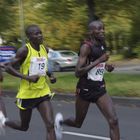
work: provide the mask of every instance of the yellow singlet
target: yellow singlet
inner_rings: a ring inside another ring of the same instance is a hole
[[[46,78],[47,64],[48,56],[45,47],[42,45],[40,45],[40,51],[35,50],[30,44],[31,43],[27,43],[26,46],[28,48],[28,52],[27,56],[25,60],[21,66],[20,68],[20,72],[25,75],[36,75],[34,74],[40,75],[40,77],[37,83],[30,82],[26,80],[22,79],[21,80],[19,91],[16,97],[17,98],[24,99],[28,99],[42,97],[46,95],[51,94],[50,88],[46,82]]]

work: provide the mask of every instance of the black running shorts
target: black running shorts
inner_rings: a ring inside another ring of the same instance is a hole
[[[48,95],[42,97],[31,99],[18,99],[16,100],[16,104],[18,107],[19,108],[22,110],[31,109],[32,109],[38,106],[41,102],[45,101],[49,101],[50,100],[52,96]]]
[[[91,102],[97,102],[98,99],[105,94],[106,94],[106,89],[104,81],[98,82],[89,80],[86,84],[82,85],[82,87],[78,87],[78,88],[77,92],[78,91],[77,95],[79,96],[84,100]]]

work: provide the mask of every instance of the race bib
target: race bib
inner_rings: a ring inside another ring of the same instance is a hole
[[[99,64],[93,68],[88,72],[88,76],[87,79],[90,79],[94,81],[102,81],[103,79],[103,77],[105,69],[105,63],[101,63]]]
[[[46,57],[32,57],[31,60],[31,62],[29,70],[29,76],[35,75],[44,76],[46,75],[47,65],[47,61]]]

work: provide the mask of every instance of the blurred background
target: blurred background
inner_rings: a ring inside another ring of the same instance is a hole
[[[108,47],[108,49],[112,55],[118,55],[119,59],[128,58],[140,58],[140,34],[139,30],[140,18],[140,1],[136,0],[74,0],[0,0],[0,45],[11,45],[17,47],[17,48],[21,46],[21,43],[25,41],[24,29],[30,24],[38,24],[41,28],[43,32],[45,41],[52,49],[63,49],[72,50],[78,52],[80,45],[81,40],[83,39],[85,34],[87,30],[87,26],[90,21],[96,19],[98,16],[105,24],[106,36]]]
[[[7,46],[9,47],[10,57],[8,54],[8,58],[14,56],[16,50],[23,45],[26,41],[24,30],[30,24],[37,24],[42,30],[44,37],[44,45],[49,46],[49,62],[48,69],[55,71],[54,74],[57,79],[56,84],[50,84],[48,78],[47,80],[52,92],[62,95],[65,94],[75,95],[76,84],[79,79],[75,77],[74,68],[77,62],[80,45],[87,32],[87,27],[90,21],[94,20],[98,17],[103,21],[105,25],[107,49],[111,55],[109,61],[111,63],[115,64],[115,70],[111,73],[105,73],[105,78],[108,92],[110,96],[122,97],[115,100],[125,105],[126,101],[129,105],[129,108],[117,106],[117,110],[120,122],[121,134],[121,139],[130,140],[140,140],[140,136],[139,132],[140,128],[139,122],[140,111],[135,106],[140,103],[140,0],[0,0],[0,56],[7,56],[7,48],[2,50],[2,47]],[[23,138],[21,133],[17,132],[13,132],[9,130],[5,137],[0,138],[3,140],[12,139],[26,139],[30,138],[35,140],[44,137],[41,124],[37,119],[40,118],[36,115],[33,116],[37,118],[35,121],[35,126],[30,129],[35,132],[23,133]],[[20,79],[3,72],[4,77],[4,81],[0,84],[5,97],[14,97],[18,90]],[[94,115],[97,114],[94,118],[93,123],[94,125],[87,123],[88,125],[79,130],[82,135],[85,133],[89,134],[93,134],[106,136],[108,128],[106,128],[100,118],[99,114],[95,109]],[[61,104],[61,102],[54,102],[56,111],[60,110],[66,115],[72,113],[73,102],[68,98],[61,101],[67,104]],[[10,101],[14,103],[12,98],[5,98],[6,104],[9,114],[8,116],[16,115],[14,107]],[[89,123],[93,118],[92,111],[90,109],[89,114]],[[66,140],[75,138],[66,136]],[[67,68],[72,68],[72,71],[64,70]],[[91,138],[82,138],[86,140]],[[16,66],[18,70],[20,66]],[[80,136],[79,140],[83,140]]]
[[[106,79],[108,86],[109,94],[117,96],[135,96],[140,97],[140,88],[139,84],[140,74],[140,25],[140,1],[136,0],[69,0],[0,0],[0,46],[11,46],[17,49],[25,43],[26,39],[24,32],[25,28],[30,24],[37,24],[42,29],[44,37],[44,44],[49,46],[50,50],[49,57],[49,69],[56,71],[63,71],[62,73],[56,73],[56,77],[58,78],[58,82],[54,85],[51,86],[53,91],[64,92],[74,92],[77,80],[74,75],[74,70],[70,73],[64,71],[63,70],[66,68],[74,68],[76,64],[79,50],[81,42],[84,38],[87,31],[87,26],[90,21],[94,20],[98,17],[103,21],[105,25],[107,48],[111,55],[109,61],[114,63],[117,65],[114,73],[110,74],[106,74]],[[17,89],[19,82],[16,82],[20,79],[15,78],[15,82],[13,82],[13,78],[5,74],[6,77],[3,83],[3,89]]]

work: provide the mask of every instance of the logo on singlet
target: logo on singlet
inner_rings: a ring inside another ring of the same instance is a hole
[[[104,46],[101,46],[101,49],[104,50]]]

